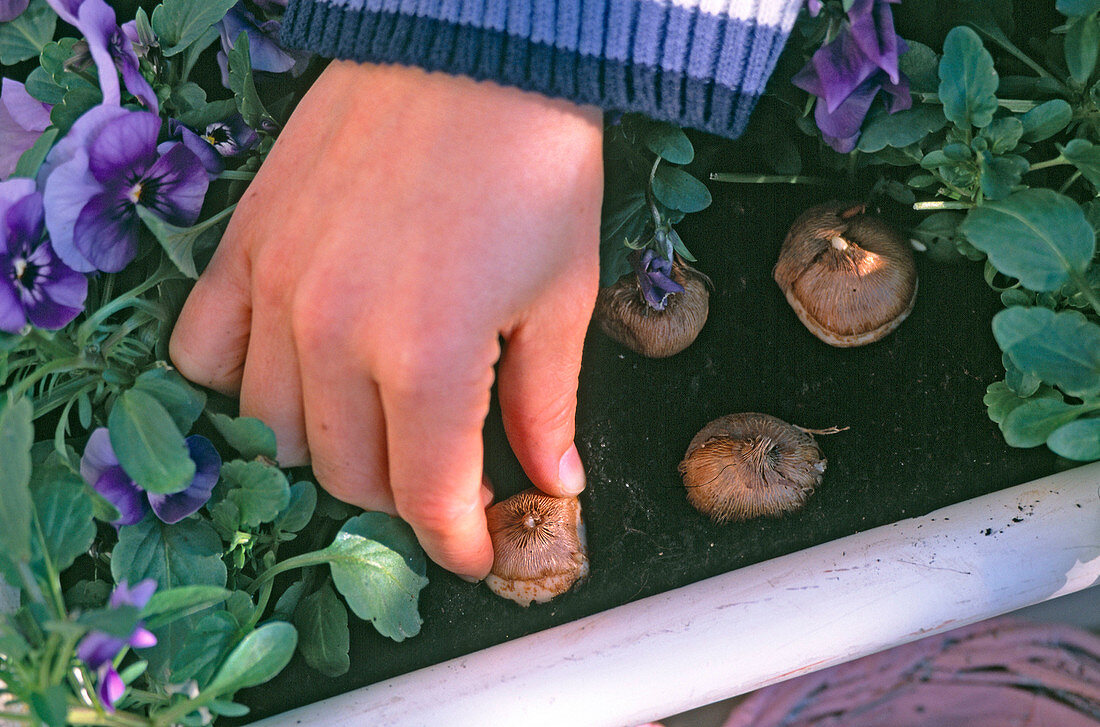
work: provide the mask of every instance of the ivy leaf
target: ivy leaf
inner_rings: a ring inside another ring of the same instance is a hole
[[[35,561],[40,561],[47,555],[58,573],[70,567],[77,557],[88,551],[94,540],[96,529],[93,518],[93,505],[84,482],[74,474],[65,472],[32,489],[32,496],[46,550],[44,554],[35,549]],[[44,567],[40,566],[43,575],[47,572]]]
[[[168,223],[152,211],[138,204],[135,209],[147,229],[151,232],[170,259],[183,274],[192,279],[198,279],[198,272],[195,262],[196,250],[201,250],[207,247],[216,247],[222,232],[221,225],[201,223],[191,227],[181,227]]]
[[[184,50],[206,33],[213,25],[220,21],[237,0],[203,0],[199,2],[192,0],[165,0],[152,12],[151,23],[161,45],[163,55],[170,57]]]
[[[206,395],[189,384],[176,370],[158,366],[139,375],[135,381],[133,388],[148,394],[158,401],[173,419],[182,434],[187,434],[203,410],[206,402]]]
[[[32,0],[27,9],[13,20],[0,24],[0,64],[13,65],[38,56],[46,45],[52,40],[56,27],[58,16],[47,4],[45,0]]]
[[[1000,426],[1007,444],[1014,447],[1028,448],[1043,444],[1054,431],[1063,425],[1077,418],[1083,412],[1083,407],[1066,403],[1060,399],[1048,398],[1039,398],[1026,401],[1008,414]]]
[[[960,228],[971,243],[986,254],[1000,272],[1020,280],[1025,287],[1035,291],[1049,291],[1057,289],[1069,280],[1070,273],[1084,273],[1095,251],[1095,234],[1080,207],[1071,199],[1048,189],[1030,189],[1017,192],[1002,200],[985,204],[970,211]]]
[[[892,114],[880,113],[870,120],[864,127],[857,146],[860,151],[871,153],[877,152],[886,147],[902,148],[922,140],[928,135],[941,129],[949,122],[939,106],[926,106],[922,105]]]
[[[279,673],[291,659],[297,643],[297,631],[288,623],[275,621],[264,624],[246,636],[230,653],[205,691],[215,694],[231,694],[241,689],[264,683]]]
[[[651,122],[643,133],[643,142],[650,151],[673,164],[688,164],[694,159],[694,150],[690,141],[682,130],[673,124],[661,122]]]
[[[29,399],[22,398],[14,402],[8,402],[0,412],[0,461],[3,465],[0,469],[0,552],[14,561],[29,561],[31,553],[32,500],[29,485],[31,476],[32,464],[30,452],[33,441],[33,409]]]
[[[1100,187],[1100,148],[1083,139],[1073,139],[1063,147],[1059,147],[1062,156],[1069,161],[1095,186]]]
[[[1035,375],[1045,382],[1058,387],[1071,396],[1085,397],[1100,392],[1100,327],[1076,311],[1055,312],[1041,307],[1013,307],[998,312],[993,319],[993,333],[1001,349],[1021,371]]]
[[[258,461],[249,461],[235,460],[222,465],[221,476],[227,488],[226,500],[233,503],[238,509],[241,524],[248,527],[255,527],[274,520],[290,501],[290,488],[285,474],[277,467]]]
[[[123,469],[142,489],[154,493],[174,493],[185,489],[195,476],[195,464],[191,457],[183,435],[172,418],[161,403],[145,392],[137,389],[129,389],[121,394],[114,403],[108,418],[111,445]]]
[[[1059,132],[1069,124],[1073,115],[1072,107],[1065,101],[1061,99],[1054,99],[1041,104],[1030,110],[1019,117],[1023,127],[1022,141],[1033,143],[1038,142],[1048,138]]]
[[[944,42],[944,52],[939,65],[940,84],[938,92],[946,117],[958,127],[974,126],[980,128],[987,126],[992,120],[997,108],[996,92],[998,84],[998,76],[993,64],[992,56],[985,50],[977,33],[965,26],[957,26],[949,32]]]
[[[1064,41],[1064,55],[1071,78],[1078,84],[1085,84],[1091,76],[1096,66],[1098,50],[1100,50],[1100,21],[1095,12],[1090,14],[1072,17],[1067,24],[1067,30]]]
[[[709,206],[712,200],[710,192],[704,184],[688,173],[676,167],[663,165],[658,167],[652,185],[653,194],[662,204],[671,209],[689,213],[698,212]]]
[[[221,540],[212,526],[200,519],[189,518],[172,525],[166,525],[150,514],[138,523],[119,528],[119,541],[112,552],[111,573],[116,582],[125,579],[130,583],[136,583],[147,578],[154,578],[158,584],[158,590],[191,585],[226,586],[227,571],[221,557],[223,553]]]
[[[345,674],[350,669],[350,638],[347,609],[327,582],[321,589],[301,600],[294,614],[294,623],[301,634],[300,650],[307,664],[325,676],[334,677]]]
[[[248,417],[233,418],[219,413],[210,414],[211,421],[224,439],[246,459],[253,459],[260,455],[274,460],[276,456],[276,441],[274,432],[259,419]]]
[[[367,512],[349,520],[340,530],[334,542],[324,551],[329,557],[334,584],[358,618],[371,621],[380,633],[396,641],[401,641],[418,633],[422,622],[417,609],[419,591],[427,585],[425,559],[410,528],[400,520],[378,512]]]
[[[1057,454],[1068,459],[1087,461],[1100,459],[1100,419],[1095,417],[1078,420],[1064,425],[1051,434],[1047,441],[1047,446]]]

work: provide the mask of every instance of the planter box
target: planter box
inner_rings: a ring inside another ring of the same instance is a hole
[[[276,680],[241,695],[256,719],[348,691],[337,703],[286,715],[280,723],[398,724],[386,704],[418,725],[436,720],[410,705],[444,708],[446,725],[467,714],[475,725],[504,722],[489,706],[522,711],[525,723],[581,714],[579,724],[643,722],[792,675],[1088,586],[1096,581],[1100,562],[1100,466],[1080,468],[1027,488],[1007,489],[1068,467],[1047,450],[1008,448],[981,403],[986,386],[1004,375],[988,323],[1000,303],[981,278],[981,264],[938,265],[918,257],[921,287],[912,317],[880,343],[856,349],[832,349],[811,336],[797,320],[769,275],[787,227],[801,210],[828,197],[794,188],[717,188],[712,208],[686,219],[679,231],[715,284],[708,323],[695,345],[669,360],[645,360],[591,331],[582,374],[577,439],[591,482],[583,498],[593,571],[588,582],[550,604],[524,609],[433,568],[422,598],[423,631],[408,643],[390,643],[364,624],[353,625],[351,672],[337,679],[320,676],[296,661]],[[829,462],[823,483],[802,511],[784,519],[714,525],[687,504],[676,468],[693,433],[714,417],[740,411],[762,411],[806,427],[849,426],[849,431],[819,439]],[[501,497],[529,486],[509,451],[495,410],[486,429],[487,469]],[[675,684],[676,697],[657,698],[666,682]]]

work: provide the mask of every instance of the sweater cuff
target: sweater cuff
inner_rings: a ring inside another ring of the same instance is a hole
[[[731,138],[741,135],[775,65],[802,3],[798,0],[290,0],[282,29],[285,44],[335,58],[408,65],[496,82],[613,111],[641,113],[653,118]]]

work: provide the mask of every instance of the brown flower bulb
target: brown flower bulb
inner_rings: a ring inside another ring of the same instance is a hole
[[[773,275],[799,319],[819,339],[836,347],[854,347],[878,340],[896,329],[912,310],[917,290],[916,270],[912,252],[905,239],[884,221],[866,213],[863,205],[833,201],[810,209],[796,219],[785,239]]]
[[[833,433],[840,430],[803,430],[772,416],[758,413],[740,413],[721,417],[709,423],[693,437],[679,467],[691,504],[718,522],[744,520],[763,515],[778,516],[800,508],[821,481],[827,463],[810,432]]]
[[[683,292],[673,293],[666,297],[664,310],[657,310],[645,300],[636,273],[632,272],[622,276],[613,285],[600,289],[595,308],[595,318],[603,332],[617,342],[638,353],[651,358],[669,357],[685,349],[695,340],[707,319],[709,307],[708,277],[678,259],[673,265],[670,276],[673,281],[684,288]]]
[[[484,582],[495,593],[527,607],[533,600],[542,603],[568,590],[578,581],[587,576],[589,567],[580,504],[577,498],[556,498],[531,488],[490,507],[486,514],[495,557],[491,573]]]

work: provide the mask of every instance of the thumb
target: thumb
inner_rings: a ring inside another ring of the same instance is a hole
[[[582,296],[560,306],[544,306],[533,316],[526,320],[510,334],[500,366],[498,390],[505,430],[512,448],[531,481],[547,494],[563,497],[577,495],[585,486],[585,473],[574,442],[577,386],[584,339],[592,307],[588,298]]]

